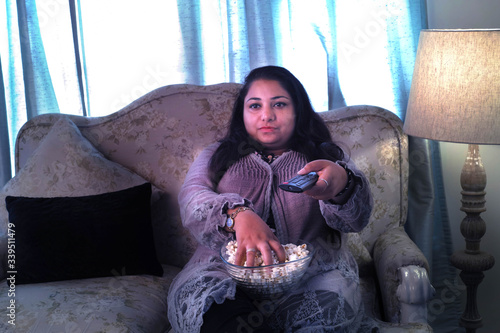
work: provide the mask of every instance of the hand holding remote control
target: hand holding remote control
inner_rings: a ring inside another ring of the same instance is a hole
[[[296,193],[300,193],[314,186],[317,181],[319,177],[316,172],[311,172],[304,175],[298,175],[283,183],[278,186],[283,190]]]

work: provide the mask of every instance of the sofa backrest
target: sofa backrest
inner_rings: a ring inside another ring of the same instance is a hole
[[[105,157],[126,167],[152,183],[155,187],[152,200],[153,227],[155,231],[155,242],[159,259],[163,263],[181,267],[188,261],[196,246],[194,239],[182,226],[177,203],[177,195],[190,165],[203,148],[221,138],[226,130],[233,102],[241,85],[233,83],[224,83],[210,86],[174,85],[159,88],[143,96],[124,108],[108,116],[92,118],[69,116],[81,132]],[[370,224],[358,234],[350,234],[350,245],[361,257],[365,252],[371,254],[375,238],[387,229],[405,224],[407,205],[407,180],[408,176],[407,139],[403,133],[401,120],[389,111],[374,106],[353,106],[321,113],[336,140],[345,148],[360,169],[364,171],[370,182],[375,204]],[[61,114],[50,114],[36,117],[25,124],[19,133],[16,143],[16,170],[21,168]]]

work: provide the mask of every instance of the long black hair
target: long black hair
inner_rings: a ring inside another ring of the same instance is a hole
[[[247,76],[234,104],[227,134],[220,142],[221,143],[211,159],[209,168],[212,181],[216,184],[231,165],[244,156],[264,148],[249,136],[245,128],[243,115],[244,107],[244,100],[253,82],[257,80],[266,80],[277,81],[281,86],[291,96],[295,112],[295,128],[289,144],[289,148],[305,155],[308,161],[319,159],[328,159],[334,161],[343,159],[344,153],[342,149],[333,142],[329,131],[319,114],[314,111],[307,93],[300,81],[290,72],[284,68],[276,66],[267,66],[253,69]]]

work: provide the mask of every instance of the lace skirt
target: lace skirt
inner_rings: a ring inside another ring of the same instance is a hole
[[[334,263],[317,265],[304,276],[301,285],[278,299],[251,300],[253,310],[239,314],[235,317],[236,325],[241,332],[259,332],[263,326],[271,327],[273,332],[378,332],[377,325],[375,321],[364,315],[364,311],[359,290],[359,280],[356,268],[341,258]],[[201,274],[199,263],[196,275],[192,275],[193,279],[176,289],[175,294],[169,293],[169,318],[173,327],[176,332],[199,332],[203,322],[203,316],[214,303],[221,304],[227,299],[235,299],[236,287],[233,281],[225,275],[225,271],[220,271],[213,266]],[[227,279],[219,279],[223,275]]]

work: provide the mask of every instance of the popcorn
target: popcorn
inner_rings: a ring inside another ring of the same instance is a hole
[[[285,253],[285,262],[289,262],[303,258],[309,255],[306,244],[297,245],[290,243],[291,244],[282,245],[284,249]],[[233,240],[228,242],[226,246],[226,253],[228,256],[227,261],[232,264],[235,264],[235,257],[238,245],[237,246],[237,241]],[[264,266],[263,258],[261,252],[257,250],[255,257],[253,266]],[[271,250],[273,262],[272,264],[278,264],[279,260],[275,252]],[[246,260],[245,262],[243,266],[246,266]]]
[[[235,258],[238,245],[236,241],[229,241],[226,247],[225,255],[225,260],[234,266],[226,266],[233,279],[241,286],[252,293],[261,296],[268,296],[274,294],[279,294],[285,291],[298,281],[304,273],[311,259],[309,256],[310,252],[306,244],[297,245],[293,244],[282,245],[285,252],[285,262],[275,266],[268,266],[264,265],[262,255],[258,250],[255,254],[255,264],[251,267],[245,269],[246,261],[243,266],[235,266]],[[279,260],[273,250],[272,252],[273,264],[279,264]],[[307,260],[298,260],[305,258]]]

